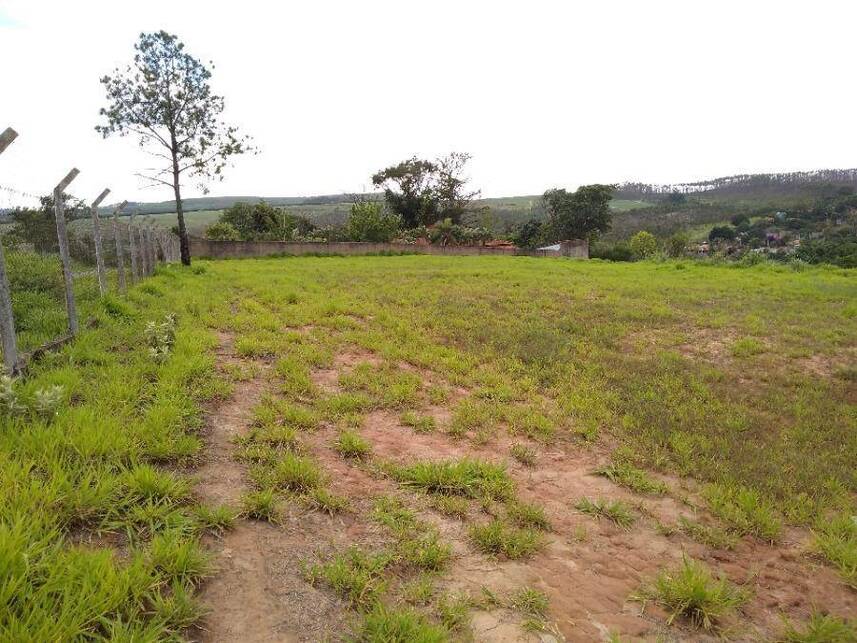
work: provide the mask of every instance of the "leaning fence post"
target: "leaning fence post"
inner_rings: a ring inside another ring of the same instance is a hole
[[[13,311],[11,303],[11,296],[6,269],[4,250],[0,241],[0,338],[2,342],[3,360],[6,371],[11,375],[18,369],[18,360],[16,334]],[[17,133],[11,128],[7,128],[0,136],[0,155],[16,139]]]
[[[137,245],[134,232],[134,213],[132,212],[129,217],[128,228],[130,262],[131,266],[132,282],[137,283],[140,278],[139,273],[140,267],[138,261],[138,254]]]
[[[68,318],[68,327],[71,335],[76,335],[78,331],[78,322],[75,298],[73,288],[73,277],[69,251],[63,200],[63,192],[79,173],[78,168],[73,168],[68,174],[54,189],[53,194],[59,250],[62,262],[65,290],[66,307]]]
[[[99,205],[110,192],[109,188],[105,188],[102,192],[91,205],[91,215],[93,227],[93,234],[95,246],[96,264],[96,270],[100,294],[104,295],[107,289],[100,225],[98,210]]]
[[[113,212],[112,223],[112,231],[114,236],[116,256],[118,284],[121,293],[127,292],[127,286],[124,265],[124,255],[118,219],[118,213],[127,205],[127,201],[123,201]]]

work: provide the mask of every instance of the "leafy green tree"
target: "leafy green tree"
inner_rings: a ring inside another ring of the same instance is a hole
[[[380,242],[386,243],[395,238],[400,228],[401,219],[398,214],[387,211],[381,203],[373,201],[359,200],[352,205],[350,215],[346,227],[347,237],[352,241]]]
[[[171,187],[175,198],[182,264],[190,265],[189,245],[181,197],[181,179],[184,173],[198,178],[203,189],[207,191],[206,181],[223,179],[223,172],[231,157],[253,150],[248,137],[240,135],[236,127],[227,124],[220,118],[225,107],[223,98],[213,93],[210,84],[211,70],[184,50],[184,44],[174,35],[161,31],[153,33],[142,33],[136,45],[133,63],[123,71],[117,69],[100,79],[106,91],[108,106],[99,112],[106,120],[95,128],[105,137],[115,134],[138,136],[140,146],[159,159],[160,166],[142,175],[154,183]]]
[[[415,156],[410,159],[389,167],[374,174],[372,178],[373,186],[383,187],[386,201],[392,212],[400,216],[403,227],[412,228],[422,225],[430,225],[438,221],[438,199],[435,192],[434,177],[438,167],[433,162],[419,159]]]
[[[657,251],[657,241],[654,235],[646,231],[639,231],[631,238],[629,243],[631,251],[636,259],[644,259],[653,256]]]
[[[525,248],[534,248],[540,245],[543,240],[544,232],[544,226],[539,220],[533,218],[520,225],[515,231],[511,239],[518,247]]]
[[[471,158],[470,154],[453,152],[434,161],[430,161],[414,157],[375,173],[372,178],[373,185],[384,189],[385,198],[390,210],[400,216],[402,228],[411,229],[422,225],[429,226],[449,219],[455,224],[460,224],[466,214],[474,212],[471,202],[479,196],[479,192],[466,190],[467,179],[464,175],[464,168]]]
[[[544,193],[543,200],[548,216],[548,224],[549,236],[554,240],[593,239],[610,229],[612,215],[608,205],[617,186],[611,185],[594,184],[582,186],[574,193],[570,193],[563,189],[551,189]]]

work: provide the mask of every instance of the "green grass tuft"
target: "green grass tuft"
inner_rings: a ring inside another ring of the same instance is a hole
[[[344,457],[349,459],[360,460],[366,459],[371,453],[371,447],[368,441],[357,433],[352,431],[347,430],[340,433],[334,443],[334,449]]]
[[[655,494],[660,495],[667,493],[667,486],[662,482],[653,478],[643,470],[636,468],[624,461],[615,461],[596,469],[595,473],[605,477],[617,484],[628,488],[637,493]]]
[[[481,552],[489,555],[502,556],[513,560],[527,558],[540,549],[543,543],[543,538],[537,531],[530,529],[522,529],[511,526],[498,519],[494,519],[485,525],[474,525],[469,532],[470,539]]]
[[[433,493],[474,497],[485,497],[498,500],[507,500],[514,495],[514,484],[504,466],[475,459],[464,459],[456,461],[419,462],[396,469],[396,477],[404,485]]]
[[[591,500],[587,498],[583,498],[575,504],[575,508],[582,513],[586,514],[599,519],[604,518],[608,519],[621,528],[627,530],[632,526],[636,519],[635,515],[627,504],[620,500],[612,500],[602,499]]]

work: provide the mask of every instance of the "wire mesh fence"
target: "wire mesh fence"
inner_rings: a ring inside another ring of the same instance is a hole
[[[129,286],[153,273],[158,263],[179,260],[178,240],[173,234],[149,221],[133,216],[119,216],[126,203],[112,208],[99,208],[109,191],[105,190],[97,199],[89,204],[68,194],[66,190],[77,174],[76,168],[59,183],[50,196],[37,196],[32,193],[0,185],[0,336],[4,369],[11,373],[23,368],[32,356],[68,340],[78,332],[81,317],[94,307],[102,297],[112,292],[124,293]],[[10,128],[0,133],[0,155],[17,136]]]

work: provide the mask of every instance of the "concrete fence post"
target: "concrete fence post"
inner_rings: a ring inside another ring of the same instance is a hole
[[[132,212],[129,217],[128,228],[130,261],[132,281],[137,284],[140,278],[140,269],[137,244],[135,237],[134,213]]]
[[[68,174],[53,190],[54,204],[59,250],[62,263],[65,291],[66,306],[68,318],[68,328],[71,335],[76,335],[79,329],[77,312],[73,286],[73,277],[69,249],[64,209],[63,196],[64,191],[80,172],[77,168],[73,168]]]
[[[104,295],[107,289],[106,274],[105,268],[98,208],[100,204],[106,197],[111,190],[105,188],[102,192],[91,205],[91,216],[93,228],[93,235],[95,247],[97,277],[98,281],[100,294]]]
[[[18,358],[16,334],[13,311],[11,303],[11,295],[6,268],[5,256],[1,241],[0,243],[0,340],[2,340],[3,361],[6,372],[11,375],[15,373],[18,368]],[[17,138],[17,134],[12,128],[8,128],[0,134],[0,155]]]
[[[113,212],[112,221],[112,231],[114,236],[117,268],[117,274],[119,290],[124,294],[127,290],[127,285],[124,264],[124,253],[119,224],[118,219],[118,213],[127,205],[127,201],[123,201]]]

